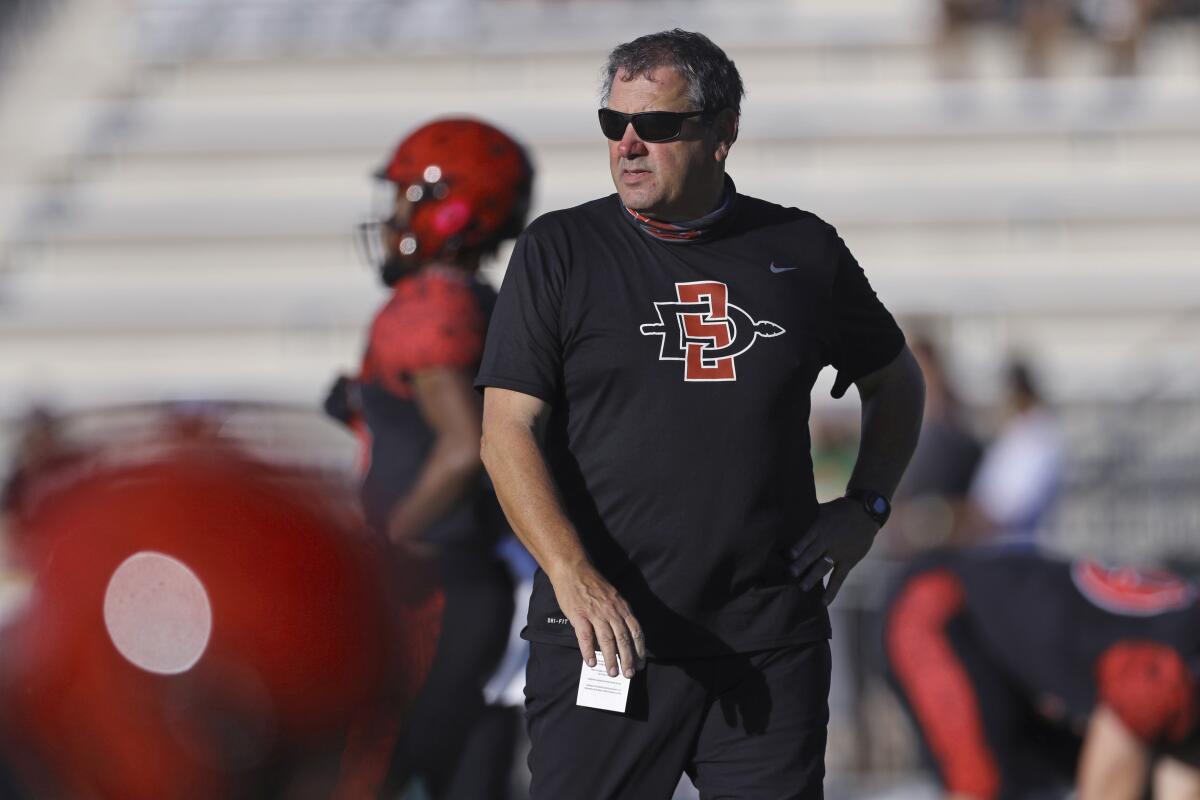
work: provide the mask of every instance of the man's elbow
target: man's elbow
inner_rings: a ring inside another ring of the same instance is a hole
[[[479,454],[484,468],[491,474],[503,469],[506,462],[523,458],[525,453],[539,448],[544,434],[545,411],[546,407],[541,401],[512,392],[500,392],[497,400],[486,395],[479,444]]]
[[[493,467],[495,457],[492,445],[492,438],[489,434],[486,424],[482,431],[479,442],[479,454],[480,460],[484,468],[490,473]]]
[[[916,359],[906,346],[903,352],[903,375],[901,379],[905,392],[919,405],[923,407],[926,389],[924,375]]]
[[[504,438],[504,426],[495,422],[489,423],[485,420],[479,442],[478,456],[483,467],[491,475],[500,466],[505,449]]]
[[[914,437],[918,435],[923,420],[925,407],[925,383],[923,374],[916,360],[906,347],[902,354],[900,367],[893,381],[890,394],[898,414],[907,419]]]
[[[861,398],[865,401],[877,396],[883,396],[923,407],[925,391],[924,376],[915,358],[906,345],[895,358],[886,366],[859,383],[858,386]]]

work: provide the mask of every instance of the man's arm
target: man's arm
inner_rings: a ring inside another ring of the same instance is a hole
[[[848,487],[871,489],[890,497],[895,491],[916,447],[924,411],[924,382],[920,369],[908,348],[904,347],[894,360],[883,368],[859,380],[856,384],[861,400],[862,431],[858,456]]]
[[[478,443],[481,431],[481,413],[479,399],[472,386],[472,378],[467,370],[449,367],[438,367],[418,371],[412,378],[414,399],[421,415],[434,433],[434,442],[410,491],[395,504],[388,518],[388,536],[397,545],[418,553],[422,550],[418,537],[430,525],[459,503],[478,479],[481,466]]]
[[[888,365],[855,382],[862,401],[860,451],[847,489],[869,489],[889,497],[893,494],[915,449],[920,430],[924,404],[924,384],[920,369],[908,348],[904,348]],[[840,498],[820,506],[816,520],[791,551],[793,575],[802,576],[802,586],[807,590],[815,586],[829,569],[827,558],[833,561],[834,568],[825,592],[826,605],[832,602],[849,572],[869,551],[879,526],[855,501]]]
[[[617,654],[626,677],[631,677],[646,653],[641,627],[623,597],[591,564],[577,534],[563,508],[540,447],[551,408],[542,400],[519,392],[491,387],[485,390],[481,454],[504,511],[516,533],[550,579],[560,607],[574,629],[581,654],[589,666],[596,666],[595,651],[601,650],[610,676],[617,675]]]
[[[1078,784],[1077,788],[1079,800],[1139,800],[1143,797],[1152,756],[1149,750],[1121,721],[1116,712],[1101,704],[1091,715],[1079,764]]]

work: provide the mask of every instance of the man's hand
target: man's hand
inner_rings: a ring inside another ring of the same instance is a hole
[[[631,678],[645,659],[645,644],[642,630],[628,605],[613,586],[590,565],[585,564],[549,576],[561,609],[574,628],[581,654],[590,668],[596,665],[595,650],[600,649],[610,678],[618,675],[618,653],[625,677]]]
[[[561,609],[574,628],[582,658],[592,668],[596,663],[595,650],[601,650],[610,677],[618,675],[617,653],[626,676],[631,678],[645,657],[645,643],[640,625],[617,590],[592,566],[578,536],[564,510],[541,450],[551,406],[538,398],[510,390],[488,387],[485,393],[482,456],[508,520],[516,534],[548,575]]]
[[[924,402],[924,385],[920,370],[909,349],[905,346],[889,364],[855,381],[862,403],[862,431],[857,460],[849,483],[851,487],[868,487],[887,496],[893,493],[915,448],[919,433]],[[792,574],[800,578],[804,590],[812,590],[827,572],[832,571],[824,596],[826,605],[832,603],[850,571],[869,551],[880,525],[857,502],[844,497],[819,506],[817,518],[790,551]]]
[[[807,591],[816,586],[827,572],[832,571],[825,593],[825,604],[829,605],[837,595],[850,570],[865,557],[872,545],[879,526],[856,501],[844,497],[819,505],[817,518],[789,553],[792,562],[790,568],[793,575],[801,578],[801,585]]]

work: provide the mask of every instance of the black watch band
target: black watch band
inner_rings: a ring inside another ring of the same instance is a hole
[[[845,492],[845,497],[859,503],[867,515],[871,517],[881,527],[886,523],[891,513],[891,503],[883,494],[866,489],[852,489]]]

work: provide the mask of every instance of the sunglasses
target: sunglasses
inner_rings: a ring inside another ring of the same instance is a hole
[[[628,125],[632,124],[635,132],[642,141],[652,143],[670,142],[680,137],[684,120],[692,117],[711,114],[705,110],[680,112],[654,111],[627,114],[607,108],[599,108],[598,113],[601,129],[607,138],[614,141],[621,141]]]

